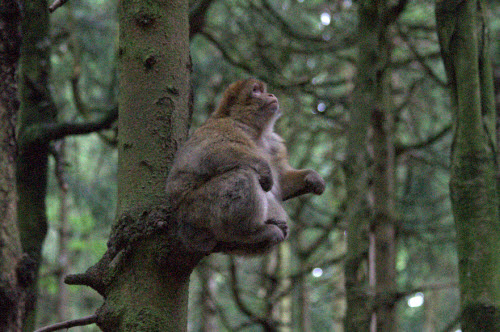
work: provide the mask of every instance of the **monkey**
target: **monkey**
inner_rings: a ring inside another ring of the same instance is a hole
[[[309,169],[297,170],[289,165],[287,152],[283,139],[274,132],[274,124],[281,115],[278,99],[272,94],[267,92],[266,84],[254,78],[236,81],[227,88],[217,108],[205,122],[191,136],[176,153],[167,179],[166,192],[175,217],[179,225],[179,237],[189,250],[199,252],[223,252],[231,254],[252,255],[267,253],[272,247],[286,239],[288,235],[287,215],[281,202],[306,193],[322,194],[325,189],[325,182],[317,172]]]

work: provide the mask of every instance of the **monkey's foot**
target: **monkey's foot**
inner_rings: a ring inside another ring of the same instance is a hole
[[[284,238],[287,238],[288,234],[288,225],[286,221],[273,219],[270,219],[265,222],[265,223],[275,225],[282,231]]]
[[[307,191],[319,195],[323,193],[325,189],[325,182],[317,172],[311,171],[305,178],[306,185]]]
[[[274,181],[272,171],[270,166],[267,162],[260,160],[258,160],[253,167],[256,172],[257,171],[259,184],[260,184],[262,189],[266,192],[270,191],[272,189]]]

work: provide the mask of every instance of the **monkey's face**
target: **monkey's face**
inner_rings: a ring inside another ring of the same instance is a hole
[[[252,103],[256,103],[261,110],[272,115],[275,113],[279,112],[279,106],[278,99],[272,93],[267,93],[266,86],[261,82],[255,81],[251,86],[251,90],[249,94],[250,99]]]
[[[244,80],[238,81],[230,85],[225,92],[220,104],[213,116],[217,118],[224,117],[231,117],[237,120],[242,121],[252,126],[262,128],[273,123],[281,115],[278,100],[273,94],[267,92],[266,84],[256,79],[251,78]]]

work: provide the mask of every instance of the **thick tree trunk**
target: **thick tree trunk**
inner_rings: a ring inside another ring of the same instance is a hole
[[[19,149],[16,174],[18,197],[18,224],[23,251],[27,254],[26,273],[30,275],[28,284],[29,288],[29,294],[26,304],[26,314],[23,330],[28,331],[34,330],[36,310],[38,271],[41,260],[41,252],[47,229],[47,221],[45,208],[48,156],[48,141],[38,139],[37,132],[33,128],[40,124],[51,123],[55,121],[56,111],[50,98],[48,83],[50,68],[50,58],[49,21],[46,0],[22,1],[23,15],[22,25],[23,39],[21,51],[19,81],[20,102],[18,143]]]
[[[15,132],[17,111],[19,106],[17,98],[17,88],[15,77],[20,51],[21,36],[20,32],[21,14],[19,3],[14,0],[8,0],[0,4],[0,125],[0,273],[0,331],[20,331],[23,319],[26,295],[22,277],[22,252],[21,244],[17,224],[17,198],[15,176],[15,163],[17,151]]]
[[[481,1],[450,1],[437,1],[436,14],[441,50],[452,93],[452,103],[455,114],[455,132],[452,151],[450,187],[453,211],[457,233],[457,241],[459,260],[459,275],[461,295],[462,327],[463,331],[500,331],[500,229],[498,192],[496,174],[497,170],[494,95],[488,48],[487,29],[485,22],[485,11]]]
[[[120,130],[118,196],[118,216],[131,207],[154,206],[164,202],[166,179],[171,161],[179,145],[186,139],[191,118],[190,99],[190,72],[188,6],[188,1],[183,0],[167,1],[163,0],[147,1],[120,1],[119,15],[120,29],[119,62],[120,68],[119,126]]]
[[[165,187],[167,174],[176,149],[186,139],[190,120],[190,76],[188,0],[136,1],[121,1],[119,10],[120,32],[119,64],[120,68],[119,129],[118,219],[112,231],[107,251],[101,260],[84,274],[70,276],[65,280],[71,284],[89,285],[98,291],[105,299],[105,304],[97,311],[97,323],[103,331],[185,331],[187,326],[187,308],[189,277],[200,256],[187,252],[177,237],[177,223],[170,218],[168,206],[162,207],[165,202]]]

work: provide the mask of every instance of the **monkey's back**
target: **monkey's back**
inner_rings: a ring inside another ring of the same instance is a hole
[[[188,192],[209,181],[213,178],[240,166],[239,163],[239,158],[234,158],[239,154],[257,150],[258,149],[255,143],[245,130],[239,126],[232,118],[218,118],[216,119],[208,119],[202,126],[195,130],[191,137],[185,142],[178,151],[174,159],[171,170],[168,177],[166,191],[173,206],[177,205]]]

